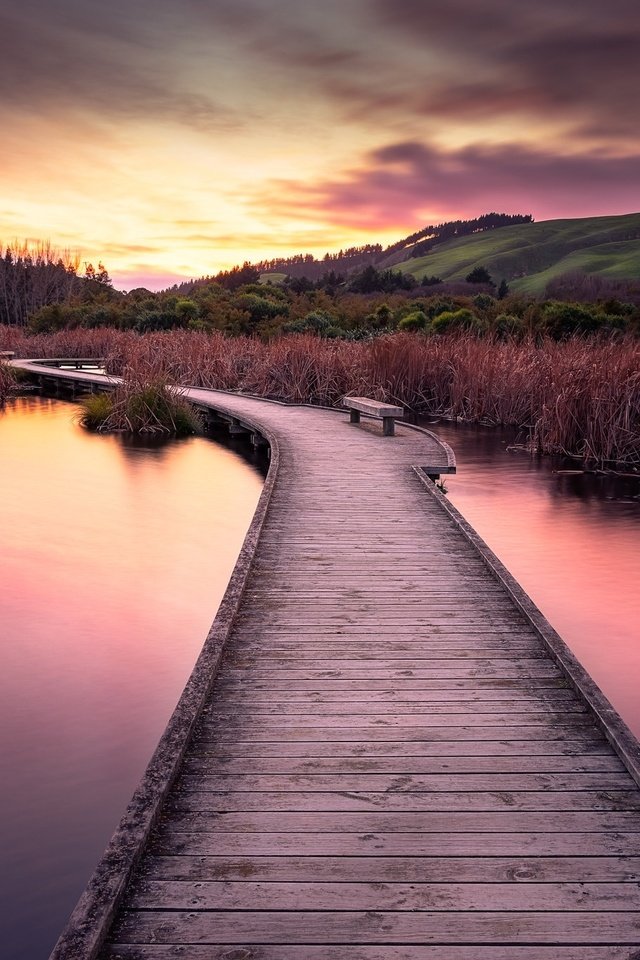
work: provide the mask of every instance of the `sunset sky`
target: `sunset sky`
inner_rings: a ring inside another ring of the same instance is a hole
[[[640,4],[635,0],[439,0],[108,0],[21,0],[0,12],[1,154],[0,242],[40,238],[80,252],[82,260],[103,260],[119,288],[166,286],[177,278],[210,274],[248,259],[310,251],[316,254],[370,241],[390,242],[431,222],[496,211],[530,213],[537,219],[623,213],[640,210],[640,139],[638,119]]]

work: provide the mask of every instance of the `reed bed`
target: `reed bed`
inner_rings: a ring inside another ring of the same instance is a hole
[[[572,338],[566,341],[493,342],[466,334],[440,337],[397,333],[357,342],[326,340],[310,335],[288,336],[266,343],[255,339],[184,330],[139,334],[110,329],[62,331],[53,335],[28,337],[14,328],[0,328],[0,349],[14,349],[19,356],[83,356],[104,358],[109,372],[122,375],[128,367],[174,383],[250,393],[289,402],[337,405],[345,394],[370,396],[400,404],[415,412],[440,417],[529,428],[532,448],[542,453],[564,454],[582,459],[590,465],[640,467],[640,343],[629,336],[606,340]]]

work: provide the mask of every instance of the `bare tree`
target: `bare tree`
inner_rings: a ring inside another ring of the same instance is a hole
[[[12,325],[25,325],[29,316],[43,306],[70,302],[79,287],[78,271],[80,260],[80,253],[65,249],[57,249],[48,241],[33,243],[17,240],[0,247],[0,323]]]

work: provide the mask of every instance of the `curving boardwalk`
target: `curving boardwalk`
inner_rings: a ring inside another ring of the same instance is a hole
[[[446,463],[442,449],[430,436],[399,426],[394,438],[382,438],[380,424],[349,425],[347,416],[195,390],[190,397],[260,427],[271,440],[275,459],[263,505],[262,528],[235,617],[223,610],[224,627],[229,633],[215,683],[186,745],[184,757],[105,942],[94,950],[103,960],[552,960],[638,960],[640,941],[640,801],[637,742],[517,586],[414,465]],[[91,923],[86,901],[54,956],[88,957],[78,945]]]

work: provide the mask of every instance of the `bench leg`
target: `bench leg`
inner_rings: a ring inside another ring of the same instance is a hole
[[[383,436],[394,436],[394,417],[383,417]]]
[[[350,423],[360,423],[360,411],[351,408],[350,413]]]

